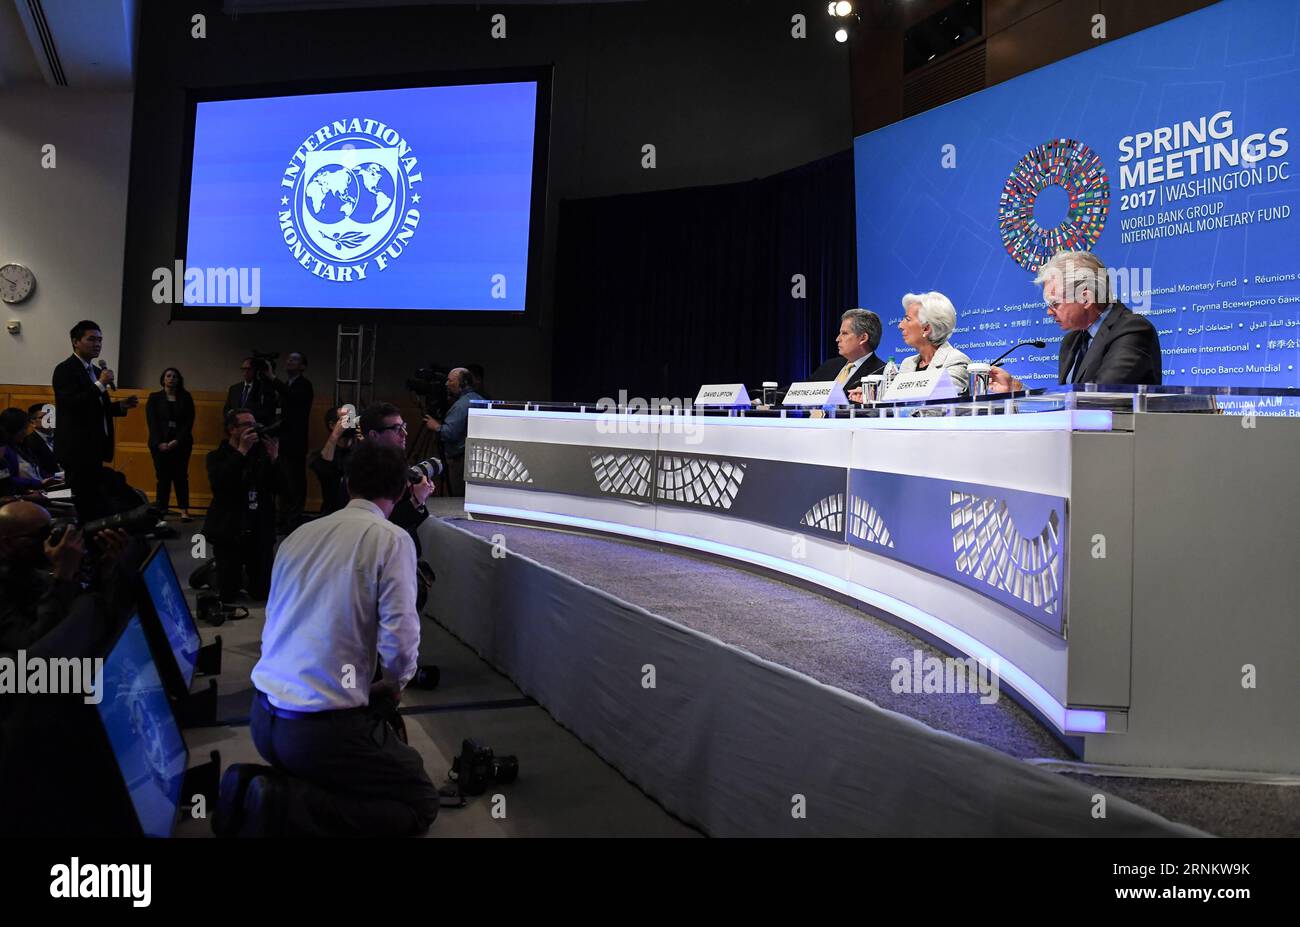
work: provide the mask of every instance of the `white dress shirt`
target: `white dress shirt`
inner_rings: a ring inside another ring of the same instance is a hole
[[[287,537],[276,553],[262,639],[262,654],[252,673],[252,682],[276,707],[307,712],[347,709],[367,706],[378,654],[384,678],[403,688],[416,672],[420,633],[416,602],[416,553],[408,532],[387,520],[378,506],[368,500],[352,499],[343,509],[305,524]]]
[[[105,384],[98,379],[98,372],[91,362],[84,359],[79,355],[74,352],[72,356],[76,357],[78,361],[86,370],[96,388],[103,394],[107,392],[107,388]],[[105,418],[103,425],[105,435],[108,435],[108,420]]]

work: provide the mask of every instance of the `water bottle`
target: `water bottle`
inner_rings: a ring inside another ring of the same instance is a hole
[[[883,378],[880,394],[882,398],[887,394],[894,380],[898,376],[899,369],[893,356],[889,356],[888,362],[883,371]]]

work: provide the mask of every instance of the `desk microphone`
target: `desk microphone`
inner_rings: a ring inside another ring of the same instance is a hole
[[[97,368],[102,371],[108,368],[105,360],[101,359],[97,361]],[[109,382],[106,385],[107,389],[111,390],[115,389],[115,378],[110,378]]]
[[[1046,347],[1046,342],[1042,340],[1034,340],[1019,343],[1010,348],[992,362],[990,366],[997,366],[1004,359],[1020,348],[1026,346],[1032,346],[1037,349],[1042,349]]]

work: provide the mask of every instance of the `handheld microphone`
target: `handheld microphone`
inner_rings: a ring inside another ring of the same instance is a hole
[[[1037,349],[1042,349],[1046,347],[1046,342],[1041,340],[1034,340],[1019,343],[1010,348],[992,362],[990,366],[997,366],[1004,359],[1020,348],[1027,346],[1032,346]]]
[[[97,363],[97,368],[102,371],[107,369],[107,363],[101,358]],[[111,390],[115,390],[115,378],[110,378],[109,382],[106,385],[107,389]]]

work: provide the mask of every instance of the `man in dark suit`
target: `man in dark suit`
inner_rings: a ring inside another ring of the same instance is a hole
[[[882,372],[886,365],[874,353],[880,342],[882,333],[881,321],[875,313],[861,308],[854,308],[843,313],[836,341],[839,352],[838,356],[828,359],[808,378],[812,382],[840,380],[846,394],[859,387],[863,377]]]
[[[275,494],[283,490],[283,476],[277,464],[278,444],[276,438],[262,438],[254,428],[255,420],[248,410],[236,409],[226,413],[225,426],[227,439],[207,455],[206,468],[213,495],[202,532],[213,545],[220,597],[222,604],[233,604],[237,598],[246,569],[248,590],[252,599],[264,599],[269,589],[275,538]]]
[[[245,357],[241,364],[242,380],[230,387],[223,409],[223,416],[234,409],[247,409],[252,411],[258,424],[269,425],[275,421],[279,403],[279,391],[268,362],[264,358]]]
[[[30,431],[23,440],[22,446],[28,457],[34,461],[41,472],[42,477],[47,478],[51,477],[60,469],[54,451],[54,433],[53,422],[55,417],[52,406],[47,403],[36,403],[28,408]]]
[[[1058,381],[1062,384],[1092,383],[1110,385],[1135,384],[1161,384],[1162,366],[1158,335],[1153,325],[1143,316],[1135,314],[1120,302],[1111,300],[1109,278],[1104,264],[1090,252],[1061,252],[1042,266],[1035,280],[1042,287],[1049,314],[1066,333],[1062,339],[1058,362]],[[1024,388],[1022,383],[999,368],[993,368],[990,385],[993,392]]]
[[[281,527],[284,531],[292,530],[296,525],[304,507],[306,491],[306,468],[309,422],[314,396],[313,386],[305,376],[307,361],[303,353],[295,351],[288,355],[285,366],[286,380],[279,390],[281,398],[281,413],[283,426],[280,437],[280,460],[284,473],[286,488],[283,505],[280,509]]]
[[[137,396],[118,401],[110,400],[109,391],[114,385],[113,371],[96,369],[92,363],[102,352],[103,339],[99,324],[83,319],[70,330],[73,354],[54,369],[52,379],[56,409],[55,454],[65,473],[79,517],[83,523],[109,513],[111,508],[104,497],[103,483],[104,465],[112,461],[115,447],[113,417],[122,417],[139,403]]]

